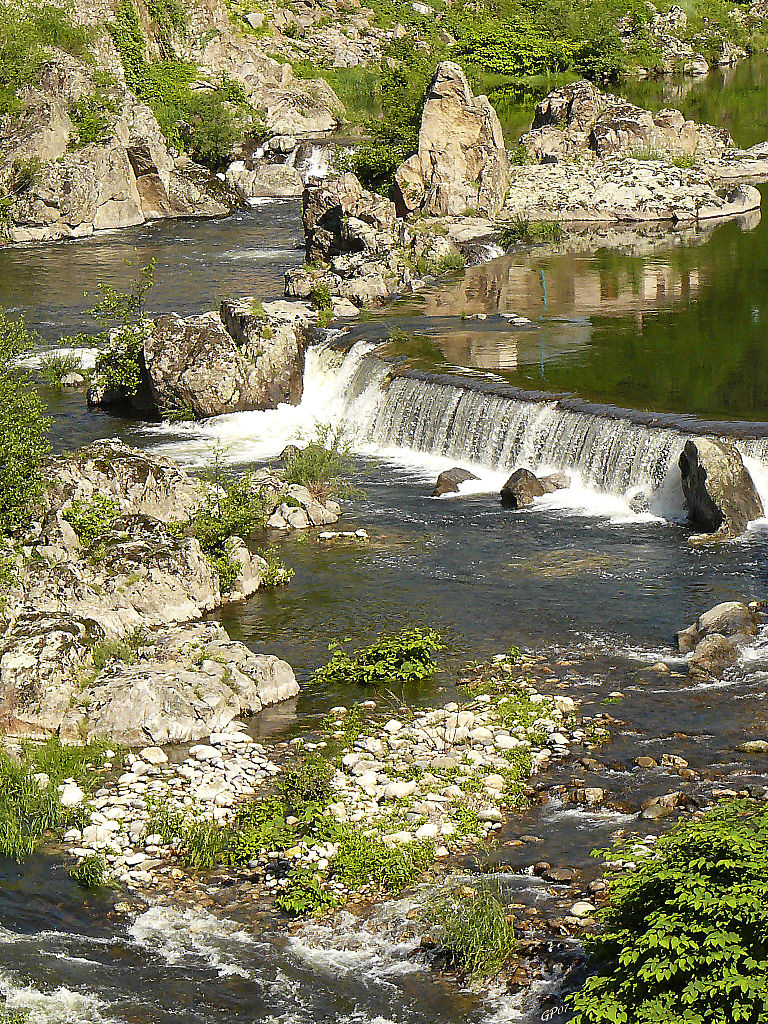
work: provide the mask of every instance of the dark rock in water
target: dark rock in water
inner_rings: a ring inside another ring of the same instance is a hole
[[[283,462],[293,458],[299,454],[301,450],[297,445],[290,444],[285,446],[283,450],[279,453],[278,459]]]
[[[692,675],[697,676],[705,675],[720,678],[725,670],[738,662],[738,649],[731,639],[720,634],[714,633],[704,638],[697,646],[689,661],[689,670]]]
[[[500,493],[503,506],[515,509],[529,507],[534,499],[548,493],[538,478],[527,469],[522,468],[515,471],[509,478],[503,486]]]
[[[687,441],[679,459],[683,492],[692,520],[696,526],[708,533],[717,532],[720,537],[728,538],[737,536],[744,532],[749,522],[764,515],[763,507],[751,477],[736,446],[730,443],[703,438]]]
[[[756,635],[758,628],[757,607],[734,601],[719,604],[700,616],[694,624],[676,634],[680,652],[685,654],[693,651],[704,638],[712,634],[719,634],[726,637],[734,637],[739,636],[744,638]]]
[[[466,470],[456,467],[439,473],[439,476],[431,496],[436,497],[448,493],[455,493],[459,492],[459,485],[466,480],[477,479],[476,475]]]
[[[631,511],[637,514],[648,512],[650,511],[650,504],[648,496],[642,492],[634,495],[630,498],[628,503]]]
[[[539,479],[545,493],[553,493],[558,490],[568,488],[571,483],[571,478],[565,473],[557,472],[548,475]]]
[[[549,868],[543,872],[542,878],[547,881],[558,884],[567,884],[575,880],[576,876],[576,871],[569,867],[558,867],[556,868]]]

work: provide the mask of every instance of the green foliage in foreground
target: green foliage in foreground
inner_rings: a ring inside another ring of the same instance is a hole
[[[377,838],[365,835],[358,824],[339,821],[326,810],[333,796],[330,782],[333,772],[331,764],[318,757],[309,757],[287,766],[279,780],[279,795],[254,799],[240,806],[233,823],[222,827],[209,819],[192,816],[166,803],[151,803],[147,834],[159,833],[165,843],[173,845],[183,864],[198,871],[209,870],[218,864],[242,866],[270,851],[285,851],[299,844],[334,843],[336,848],[327,870],[327,876],[355,890],[369,885],[381,890],[396,892],[416,882],[435,857],[432,841],[421,841],[390,847]],[[289,885],[280,891],[276,904],[289,915],[315,913],[337,904],[337,896],[324,885],[323,873],[298,865],[289,873]]]
[[[63,745],[58,738],[51,738],[43,746],[23,745],[21,758],[17,759],[0,749],[0,855],[20,861],[33,853],[48,833],[57,832],[80,821],[81,813],[80,809],[61,806],[57,787],[66,779],[74,779],[85,792],[89,791],[98,785],[100,778],[98,770],[102,765],[107,744],[95,741],[83,747]],[[48,777],[37,780],[34,776],[41,773]]]
[[[30,1024],[30,1019],[28,1011],[8,1011],[0,1007],[0,1024]]]
[[[438,633],[431,629],[416,628],[404,630],[397,635],[381,638],[368,646],[348,653],[337,640],[328,646],[333,653],[330,662],[325,666],[315,671],[312,678],[315,683],[356,685],[365,686],[381,684],[389,685],[415,682],[432,676],[436,668],[432,655],[445,647]]]
[[[17,113],[21,107],[16,93],[24,86],[34,85],[38,80],[43,62],[50,57],[53,48],[62,50],[82,59],[89,59],[90,29],[74,25],[66,11],[52,4],[28,2],[0,2],[0,115]]]
[[[451,966],[470,977],[491,977],[499,973],[515,953],[516,943],[513,921],[497,895],[486,888],[480,888],[471,895],[465,894],[459,899],[449,895],[436,898],[428,902],[422,913],[431,940],[448,956]]]
[[[685,1024],[768,1023],[768,806],[735,801],[719,804],[699,821],[685,821],[658,840],[653,855],[611,883],[609,906],[600,914],[605,930],[591,942],[599,970],[572,999],[576,1024],[657,1024],[669,1020]]]
[[[22,318],[12,321],[0,309],[0,533],[6,533],[27,523],[35,504],[42,494],[44,485],[42,466],[49,449],[48,432],[49,421],[45,415],[45,406],[38,394],[31,388],[29,374],[17,364],[18,358],[29,351],[34,345],[34,335],[27,331]]]
[[[335,427],[325,424],[317,427],[315,438],[303,448],[285,458],[281,475],[287,485],[298,484],[305,487],[320,500],[349,496],[355,492],[347,480],[352,467],[352,447],[343,426]]]

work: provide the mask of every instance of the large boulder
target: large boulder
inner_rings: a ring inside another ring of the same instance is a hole
[[[349,172],[318,186],[307,187],[303,194],[303,224],[305,233],[307,260],[328,260],[343,254],[384,251],[387,243],[394,244],[394,239],[378,239],[382,234],[391,233],[395,228],[396,212],[394,204],[381,196],[365,190],[353,173]]]
[[[534,474],[525,468],[521,468],[512,473],[501,489],[500,493],[502,505],[509,508],[518,509],[530,506],[536,498],[543,496],[549,491]]]
[[[239,411],[273,409],[284,403],[297,404],[301,400],[307,328],[312,317],[299,318],[278,314],[268,318],[251,300],[223,301],[219,311],[184,318],[177,314],[168,314],[157,318],[146,326],[140,361],[142,384],[135,393],[105,389],[97,372],[88,393],[89,404],[94,407],[126,409],[139,417],[153,419],[177,412],[198,419]],[[111,341],[111,348],[119,350],[123,343],[122,336],[117,332]]]
[[[669,158],[692,157],[699,159],[720,154],[734,143],[727,131],[706,124],[701,125],[686,119],[678,110],[672,109],[650,112],[612,94],[602,92],[592,82],[581,80],[556,89],[545,97],[536,107],[531,131],[521,138],[533,158],[541,162],[570,160],[581,154],[589,153],[603,159],[613,156],[641,151]]]
[[[689,660],[689,671],[691,675],[721,678],[727,669],[737,664],[739,659],[738,649],[733,640],[720,634],[712,633],[698,643]]]
[[[683,654],[692,652],[703,639],[712,634],[718,634],[730,638],[736,637],[745,638],[756,635],[758,628],[758,606],[736,601],[728,601],[717,605],[700,616],[695,623],[676,634],[680,651]]]
[[[210,172],[189,160],[174,161],[154,114],[118,81],[109,87],[109,100],[115,111],[101,138],[79,147],[76,126],[70,116],[76,104],[92,96],[96,88],[92,70],[67,54],[58,54],[56,60],[44,65],[36,85],[20,90],[21,112],[17,118],[0,121],[0,189],[16,197],[8,212],[7,235],[17,242],[87,236],[97,230],[119,228],[162,218],[188,216],[219,216],[233,211],[239,199]],[[19,184],[16,177],[19,162],[37,160],[34,172]]]
[[[438,497],[448,493],[458,493],[460,490],[460,484],[469,480],[477,479],[476,475],[459,467],[455,467],[441,472],[438,477],[432,493],[432,497]]]
[[[439,63],[426,95],[419,135],[418,151],[401,165],[395,175],[394,198],[401,213],[408,214],[419,211],[429,215],[460,215],[470,208],[490,217],[497,216],[504,202],[508,181],[509,163],[499,119],[486,96],[474,97],[462,69],[450,60]]]
[[[725,538],[738,536],[745,531],[749,522],[765,515],[763,506],[752,479],[736,446],[730,442],[705,438],[687,440],[679,459],[683,495],[693,523],[701,530]]]

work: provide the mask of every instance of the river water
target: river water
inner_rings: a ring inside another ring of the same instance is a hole
[[[434,286],[353,328],[323,336],[309,355],[301,406],[220,418],[203,425],[145,425],[86,411],[83,394],[49,395],[54,446],[66,449],[112,433],[202,469],[217,453],[236,468],[267,463],[292,439],[309,436],[318,421],[344,421],[356,428],[354,481],[363,492],[344,513],[343,528],[365,527],[371,541],[328,544],[299,534],[281,540],[281,555],[296,574],[289,586],[218,614],[229,631],[255,649],[286,657],[305,686],[297,699],[263,713],[253,728],[267,739],[311,728],[330,706],[360,698],[345,690],[321,691],[306,682],[336,636],[361,642],[416,622],[436,626],[450,642],[445,665],[427,689],[407,696],[423,704],[447,700],[454,691],[457,664],[518,646],[560,662],[552,682],[581,701],[586,715],[608,710],[624,723],[597,756],[600,767],[560,769],[550,780],[602,786],[612,793],[615,810],[589,814],[554,801],[512,818],[485,862],[520,904],[556,902],[557,893],[524,871],[534,859],[572,865],[593,876],[588,854],[621,827],[643,835],[663,827],[635,817],[641,800],[680,786],[680,778],[663,769],[641,774],[632,763],[638,754],[676,753],[711,779],[737,786],[768,784],[767,764],[734,749],[746,739],[768,736],[768,645],[759,637],[744,663],[717,685],[691,684],[684,675],[651,672],[658,659],[685,671],[673,648],[673,634],[719,600],[768,598],[768,524],[759,521],[739,541],[711,548],[691,548],[672,474],[682,438],[707,420],[731,421],[723,428],[739,438],[766,501],[766,399],[765,284],[768,268],[763,226],[726,224],[697,237],[625,239],[624,246],[516,253]],[[270,918],[251,933],[204,910],[152,909],[127,920],[113,912],[114,894],[83,898],[57,858],[38,858],[22,868],[0,862],[0,994],[40,1022],[248,1022],[378,1024],[474,1021],[488,1024],[519,1020],[517,999],[492,992],[474,996],[435,976],[388,927],[404,908],[388,904],[369,922],[346,916],[334,927],[304,925],[290,936]],[[92,329],[86,311],[100,282],[123,288],[151,257],[158,263],[150,310],[203,311],[227,295],[280,296],[284,271],[301,262],[299,205],[279,201],[223,221],[157,225],[83,241],[0,250],[0,305],[25,315],[50,350],[64,333]],[[573,485],[522,514],[501,509],[496,493],[511,465],[567,469]],[[479,477],[457,498],[430,498],[436,473],[457,463]],[[626,492],[661,484],[648,512],[631,513]],[[418,333],[417,342],[377,348],[395,325]],[[392,357],[405,354],[407,374],[388,381]],[[542,838],[534,849],[503,844],[530,832]],[[554,401],[534,391],[581,397],[594,405]],[[661,415],[618,416],[613,405]],[[625,694],[620,705],[603,704],[614,690]],[[502,314],[518,314],[532,323],[515,324]]]

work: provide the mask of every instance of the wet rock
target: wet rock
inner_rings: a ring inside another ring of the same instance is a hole
[[[437,497],[447,493],[458,493],[460,489],[459,486],[462,482],[477,479],[476,475],[466,470],[456,467],[439,473],[435,487],[432,493],[432,497]]]
[[[739,535],[745,531],[749,522],[764,515],[763,507],[752,480],[735,445],[729,442],[700,438],[687,440],[679,461],[683,493],[692,521],[699,528],[722,539],[728,539]]]
[[[635,763],[639,768],[650,769],[658,767],[656,760],[649,756],[640,756],[635,761]]]
[[[742,602],[731,601],[720,603],[699,617],[694,624],[676,634],[681,653],[689,653],[694,650],[699,642],[707,636],[715,633],[728,637],[748,637],[756,635],[758,628],[758,614],[757,609]]]
[[[541,482],[535,475],[525,468],[521,468],[512,473],[500,491],[502,506],[517,509],[529,507],[536,498],[547,493]]]
[[[485,96],[474,97],[462,69],[450,60],[439,63],[426,94],[419,135],[418,151],[397,169],[393,194],[401,214],[408,214],[419,211],[429,216],[460,215],[471,207],[488,216],[496,216],[501,209],[506,193],[509,164],[501,126],[495,111]]]
[[[689,660],[689,670],[691,675],[696,676],[704,675],[721,678],[726,669],[738,663],[739,657],[738,650],[732,640],[717,633],[712,633],[699,642]]]
[[[641,819],[656,820],[667,817],[671,814],[670,808],[669,808],[657,803],[653,803],[643,809],[640,814]]]
[[[554,868],[548,867],[542,872],[542,877],[547,881],[558,884],[567,884],[574,881],[576,877],[576,871],[569,867],[558,867]]]
[[[567,473],[556,472],[540,478],[540,482],[546,493],[553,493],[558,490],[570,488],[571,480]]]
[[[750,740],[741,744],[738,749],[748,753],[768,753],[768,740]]]
[[[596,908],[592,903],[585,901],[578,901],[569,908],[569,913],[575,917],[582,918],[588,918],[595,912]]]

